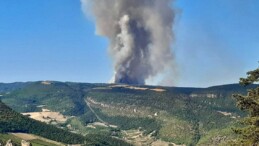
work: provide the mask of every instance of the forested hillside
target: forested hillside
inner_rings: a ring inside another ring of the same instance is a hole
[[[123,139],[133,144],[150,144],[158,142],[192,145],[205,145],[210,143],[221,144],[236,136],[232,132],[231,127],[239,126],[235,123],[246,114],[238,109],[235,105],[235,101],[231,96],[235,93],[245,93],[247,89],[254,87],[259,85],[252,85],[245,88],[237,84],[218,86],[206,88],[191,88],[169,87],[145,86],[135,86],[107,84],[67,83],[50,81],[48,82],[35,82],[27,83],[23,86],[7,92],[2,92],[0,98],[1,100],[16,111],[21,113],[28,112],[38,112],[47,109],[51,111],[59,112],[68,118],[65,123],[57,123],[55,126],[89,137],[96,137],[100,140],[111,137],[115,137],[118,139]]]
[[[0,133],[28,133],[33,134],[52,140],[64,143],[65,144],[74,144],[95,145],[111,145],[122,144],[126,145],[128,144],[124,142],[113,138],[100,135],[88,135],[88,137],[85,137],[81,135],[72,133],[65,130],[63,130],[52,125],[48,125],[29,118],[22,115],[14,111],[0,101]],[[0,137],[0,141],[1,139],[4,135],[1,135]]]

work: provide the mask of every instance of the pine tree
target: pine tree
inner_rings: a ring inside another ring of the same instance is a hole
[[[256,88],[248,90],[248,92],[246,96],[238,94],[232,96],[237,100],[237,106],[242,110],[248,112],[248,116],[244,118],[240,123],[244,126],[242,128],[234,129],[234,133],[238,134],[238,138],[230,143],[233,145],[238,146],[259,146],[259,87]],[[240,80],[240,84],[246,86],[247,86],[251,84],[259,82],[259,68],[256,69],[247,73],[247,77],[245,78],[241,78]]]

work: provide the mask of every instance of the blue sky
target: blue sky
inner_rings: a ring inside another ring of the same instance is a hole
[[[30,81],[43,80],[73,81],[78,82],[108,82],[111,78],[113,73],[111,60],[107,52],[108,43],[106,39],[95,35],[95,29],[94,22],[86,18],[81,9],[80,0],[0,0],[0,82]],[[244,76],[247,71],[258,67],[259,55],[259,0],[179,0],[174,4],[179,11],[174,28],[175,36],[175,40],[172,47],[176,59],[178,74],[175,78],[177,82],[173,85],[180,86],[188,86],[203,87],[222,84],[238,82],[239,77]]]

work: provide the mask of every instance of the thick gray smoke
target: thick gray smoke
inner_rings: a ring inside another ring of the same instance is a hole
[[[146,79],[152,78],[163,72],[166,69],[172,67],[173,60],[173,56],[171,48],[173,37],[172,29],[176,12],[170,7],[172,0],[81,0],[84,11],[90,11],[94,17],[96,24],[96,34],[107,37],[110,41],[109,52],[113,58],[115,71],[114,78],[114,83],[139,84],[145,84]]]

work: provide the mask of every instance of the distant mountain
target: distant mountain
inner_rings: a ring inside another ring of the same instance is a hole
[[[252,85],[246,88],[236,84],[217,86],[206,88],[189,88],[171,87],[149,86],[137,86],[109,84],[97,84],[62,82],[58,82],[52,81],[44,82],[40,82],[19,83],[19,85],[8,85],[8,91],[4,83],[0,88],[0,99],[14,110],[21,113],[36,112],[40,112],[44,109],[60,113],[67,117],[67,121],[63,123],[53,122],[55,126],[86,136],[97,135],[108,138],[101,138],[98,140],[109,141],[109,137],[124,140],[135,145],[139,145],[144,144],[148,145],[157,144],[170,144],[168,143],[191,145],[205,145],[212,144],[216,145],[223,144],[228,140],[234,137],[231,127],[238,126],[236,122],[247,113],[242,112],[235,106],[235,102],[231,95],[235,93],[245,94],[247,89],[257,85]],[[5,87],[5,90],[1,88]]]

